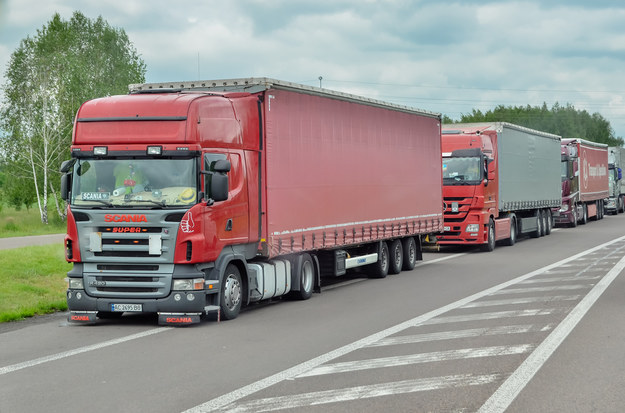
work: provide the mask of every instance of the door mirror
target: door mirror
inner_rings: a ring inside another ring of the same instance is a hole
[[[622,169],[620,168],[618,168],[618,179],[621,180],[622,178]]]
[[[71,174],[67,173],[64,173],[61,177],[61,184],[60,193],[61,197],[64,201],[68,201],[69,199],[69,189],[71,185]]]
[[[227,173],[231,171],[231,163],[226,159],[210,159],[209,156],[215,156],[207,153],[204,158],[204,162],[205,168],[202,172],[205,178],[204,191],[208,200],[209,205],[215,202],[224,201],[228,199],[229,181]]]

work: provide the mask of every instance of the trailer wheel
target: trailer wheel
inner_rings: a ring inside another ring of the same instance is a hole
[[[404,256],[401,240],[395,239],[390,243],[389,250],[390,261],[389,264],[389,274],[398,274],[401,272],[403,263],[403,254]]]
[[[490,252],[494,250],[495,248],[495,230],[494,221],[490,218],[487,230],[488,231],[487,238],[487,243],[482,245],[481,249],[486,252]]]
[[[587,205],[585,202],[582,207],[583,210],[581,219],[580,224],[584,225],[587,224],[588,220],[588,212]]]
[[[385,278],[388,274],[390,263],[389,250],[388,246],[386,242],[382,241],[379,249],[379,253],[378,262],[371,264],[372,271],[371,278]]]
[[[412,236],[402,239],[402,245],[404,254],[403,255],[403,263],[402,270],[407,271],[414,269],[417,259],[417,249],[415,240]]]
[[[618,204],[617,213],[625,213],[625,202],[623,196],[619,196],[618,200]]]
[[[512,246],[516,243],[517,235],[517,231],[516,218],[512,215],[510,222],[510,237],[504,241],[504,245],[511,246]]]
[[[233,264],[229,264],[226,268],[225,274],[222,285],[221,290],[220,304],[221,316],[224,320],[230,320],[236,318],[240,311],[242,303],[242,283],[239,269]]]
[[[306,253],[297,258],[298,265],[299,283],[299,291],[291,291],[290,297],[301,300],[307,300],[312,296],[314,287],[315,273],[313,262],[311,256]]]
[[[541,221],[541,226],[540,237],[542,237],[546,235],[546,231],[547,223],[546,215],[545,211],[541,210],[539,210],[538,213],[539,214],[539,218]]]

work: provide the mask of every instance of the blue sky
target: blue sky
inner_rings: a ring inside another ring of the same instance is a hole
[[[113,26],[124,29],[147,65],[147,82],[153,82],[250,77],[269,77],[317,86],[321,75],[323,87],[443,113],[455,119],[473,109],[488,110],[498,105],[547,105],[572,103],[577,109],[600,114],[610,121],[616,136],[625,137],[625,2],[616,0],[574,1],[555,0],[545,1],[343,0],[127,0],[0,0],[0,65],[4,74],[11,54],[25,36],[32,36],[58,12],[67,20],[76,9],[92,19],[101,16]]]

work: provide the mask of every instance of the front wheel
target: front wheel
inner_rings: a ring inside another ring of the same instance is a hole
[[[236,318],[240,311],[242,304],[243,293],[241,277],[239,269],[233,264],[228,264],[223,281],[221,291],[220,303],[221,317],[225,320],[230,320]]]
[[[495,248],[495,230],[494,223],[492,219],[490,219],[489,222],[487,230],[488,231],[487,236],[487,243],[481,246],[482,250],[486,252],[490,252],[494,250]]]

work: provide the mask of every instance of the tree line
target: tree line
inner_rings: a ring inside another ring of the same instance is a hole
[[[485,112],[474,109],[468,114],[463,114],[459,120],[455,121],[448,117],[444,116],[443,123],[501,122],[506,122],[557,135],[563,138],[580,138],[613,146],[621,146],[625,143],[622,137],[616,137],[609,121],[598,113],[591,114],[584,110],[577,110],[571,103],[563,106],[556,102],[550,109],[545,102],[542,106],[508,106],[500,105],[493,109]]]
[[[37,205],[43,223],[48,223],[47,204],[54,204],[60,217],[65,218],[65,206],[59,196],[59,168],[62,161],[70,157],[71,134],[75,115],[81,104],[87,100],[103,96],[127,93],[128,84],[145,82],[146,65],[123,29],[111,27],[101,16],[91,20],[77,10],[68,21],[62,19],[58,13],[32,37],[26,37],[12,54],[6,69],[0,111],[0,206],[4,203],[19,208]],[[549,109],[545,103],[541,107],[523,106],[499,106],[486,112],[475,110],[456,121],[444,115],[443,123],[459,123],[494,121],[504,121],[570,138],[579,137],[613,146],[623,146],[623,139],[615,136],[609,122],[598,113],[591,114],[583,110],[578,110],[569,104],[562,106],[557,103]]]

